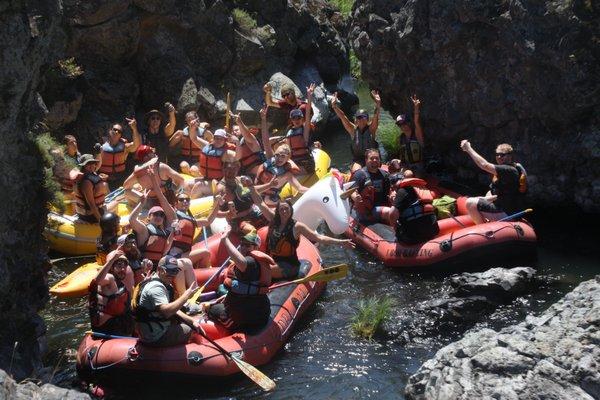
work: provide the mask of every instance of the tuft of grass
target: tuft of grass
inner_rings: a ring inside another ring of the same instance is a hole
[[[353,49],[350,49],[349,53],[350,69],[350,73],[355,79],[360,80],[361,78],[361,63]]]
[[[360,337],[371,340],[375,333],[379,330],[381,325],[389,316],[392,309],[395,305],[394,300],[388,296],[379,297],[373,296],[372,297],[365,299],[359,301],[356,315],[352,318],[351,329],[354,334]]]
[[[48,132],[35,136],[34,141],[43,159],[44,165],[44,179],[43,186],[47,194],[49,203],[61,212],[61,213],[65,211],[64,195],[58,182],[54,179],[53,168],[55,164],[54,158],[51,151],[62,146],[54,140],[54,139]]]
[[[382,144],[385,149],[389,159],[399,154],[400,147],[399,140],[399,136],[400,132],[393,120],[387,120],[385,121],[380,121],[378,129],[378,141]]]
[[[244,31],[249,32],[257,27],[257,20],[246,11],[242,9],[238,8],[234,8],[232,11],[232,15],[234,20],[239,27]]]
[[[329,0],[329,2],[337,7],[340,11],[344,17],[346,17],[350,15],[353,6],[355,1],[353,0]]]
[[[69,78],[75,78],[83,74],[84,72],[83,68],[77,64],[74,57],[73,57],[62,60],[59,60],[58,63],[60,69],[63,75]]]

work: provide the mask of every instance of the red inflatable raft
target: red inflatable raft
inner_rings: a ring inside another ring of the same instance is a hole
[[[87,334],[80,344],[77,355],[77,372],[84,381],[118,380],[134,376],[142,377],[146,379],[152,376],[175,378],[227,376],[240,372],[237,366],[205,339],[199,335],[193,334],[190,344],[155,349],[144,345],[135,338],[99,339]],[[287,341],[296,323],[304,313],[315,301],[324,289],[326,284],[322,282],[309,282],[302,284],[296,284],[274,289],[269,294],[271,305],[271,317],[266,327],[250,332],[229,332],[221,326],[210,321],[202,321],[203,328],[208,335],[227,351],[241,356],[244,361],[256,366],[267,363]],[[302,237],[297,252],[301,265],[299,277],[314,273],[322,269],[319,252],[310,241]],[[216,258],[214,265],[220,265],[226,258],[224,249],[211,252]],[[209,276],[216,268],[210,268],[205,270],[199,270],[198,277]],[[212,248],[216,248],[219,243],[215,240],[209,241]],[[264,236],[265,232],[263,228],[260,233]],[[215,286],[223,279],[219,279]],[[199,284],[204,282],[201,278]]]
[[[453,269],[458,265],[477,265],[482,266],[514,259],[523,261],[535,258],[536,250],[536,235],[532,226],[526,220],[487,223],[475,225],[467,213],[465,205],[466,198],[443,188],[434,187],[434,196],[446,194],[457,198],[457,217],[438,220],[440,231],[438,236],[424,243],[409,245],[397,242],[394,230],[391,226],[380,223],[366,226],[350,216],[350,225],[346,232],[346,236],[390,267],[398,267],[409,271]]]

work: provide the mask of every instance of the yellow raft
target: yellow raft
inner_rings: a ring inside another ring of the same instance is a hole
[[[75,297],[80,297],[88,294],[88,288],[91,281],[95,278],[102,267],[95,262],[87,263],[81,266],[74,271],[51,288],[50,289],[50,293],[60,298]]]
[[[304,186],[309,187],[313,185],[327,174],[331,165],[331,160],[329,155],[321,149],[312,149],[312,155],[315,161],[315,172],[310,175],[302,175],[297,177],[299,182]],[[283,199],[290,197],[294,197],[298,195],[298,192],[290,184],[286,184],[282,189],[279,196]]]

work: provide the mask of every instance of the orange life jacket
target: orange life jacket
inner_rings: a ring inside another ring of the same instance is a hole
[[[265,161],[264,151],[260,150],[256,152],[252,152],[252,151],[242,137],[241,144],[241,155],[240,162],[242,171],[247,172],[260,165]]]
[[[304,126],[294,128],[290,128],[287,133],[286,136],[288,144],[291,150],[291,158],[296,162],[307,159],[311,157],[311,151],[306,143],[303,135],[304,131]]]
[[[177,210],[176,212],[178,219],[178,231],[175,231],[173,238],[173,247],[179,247],[185,251],[189,251],[193,242],[194,235],[197,224],[195,219],[190,215],[183,211]]]
[[[227,289],[233,293],[244,295],[263,295],[268,293],[268,290],[271,283],[271,265],[275,264],[274,260],[268,255],[255,249],[254,251],[250,252],[250,256],[256,260],[260,267],[259,279],[254,281],[243,281],[237,278],[235,271],[237,266],[233,263],[227,268],[225,276],[224,284]]]
[[[151,224],[146,224],[149,234],[148,238],[146,242],[141,249],[143,258],[147,258],[153,262],[156,267],[161,259],[168,249],[167,248],[167,239],[169,235],[169,231],[167,230],[160,229],[155,226]]]
[[[118,289],[116,293],[108,296],[98,292],[98,285],[95,279],[93,279],[89,286],[88,307],[92,326],[95,327],[99,325],[100,313],[101,313],[115,317],[123,315],[127,312],[129,304],[129,293],[123,283],[117,280]],[[107,302],[101,306],[98,301],[98,295],[107,298]]]
[[[77,214],[84,216],[93,215],[92,211],[85,198],[81,189],[81,186],[85,180],[92,182],[93,188],[94,204],[99,208],[103,208],[105,198],[109,191],[108,185],[97,173],[85,173],[79,182],[74,186],[75,202],[75,210]]]
[[[112,146],[109,142],[105,142],[101,147],[101,160],[102,164],[98,172],[104,173],[109,175],[125,171],[127,155],[125,143],[127,143],[125,139],[120,139],[116,145]]]
[[[186,156],[192,156],[196,157],[200,156],[201,150],[198,146],[193,143],[190,139],[189,127],[185,127],[183,130],[184,134],[181,138],[181,155]]]
[[[274,257],[285,257],[289,258],[292,257],[296,258],[297,254],[296,251],[299,243],[298,239],[294,237],[294,229],[296,222],[291,218],[281,232],[274,230],[270,227],[267,236],[267,252]]]
[[[199,163],[198,165],[200,173],[205,179],[215,179],[219,180],[223,177],[222,166],[223,168],[222,157],[227,150],[235,150],[235,144],[227,143],[222,147],[216,148],[211,144],[206,145],[202,150],[199,156]]]

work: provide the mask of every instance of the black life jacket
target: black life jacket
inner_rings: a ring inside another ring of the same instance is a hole
[[[165,285],[157,276],[143,281],[134,287],[131,302],[131,311],[134,318],[137,322],[145,323],[156,322],[165,322],[169,321],[169,318],[165,318],[157,315],[150,315],[156,310],[150,310],[144,307],[140,306],[140,302],[143,291],[147,284],[151,282],[160,281],[166,288],[168,292],[169,302],[174,301],[174,288],[170,285]]]

